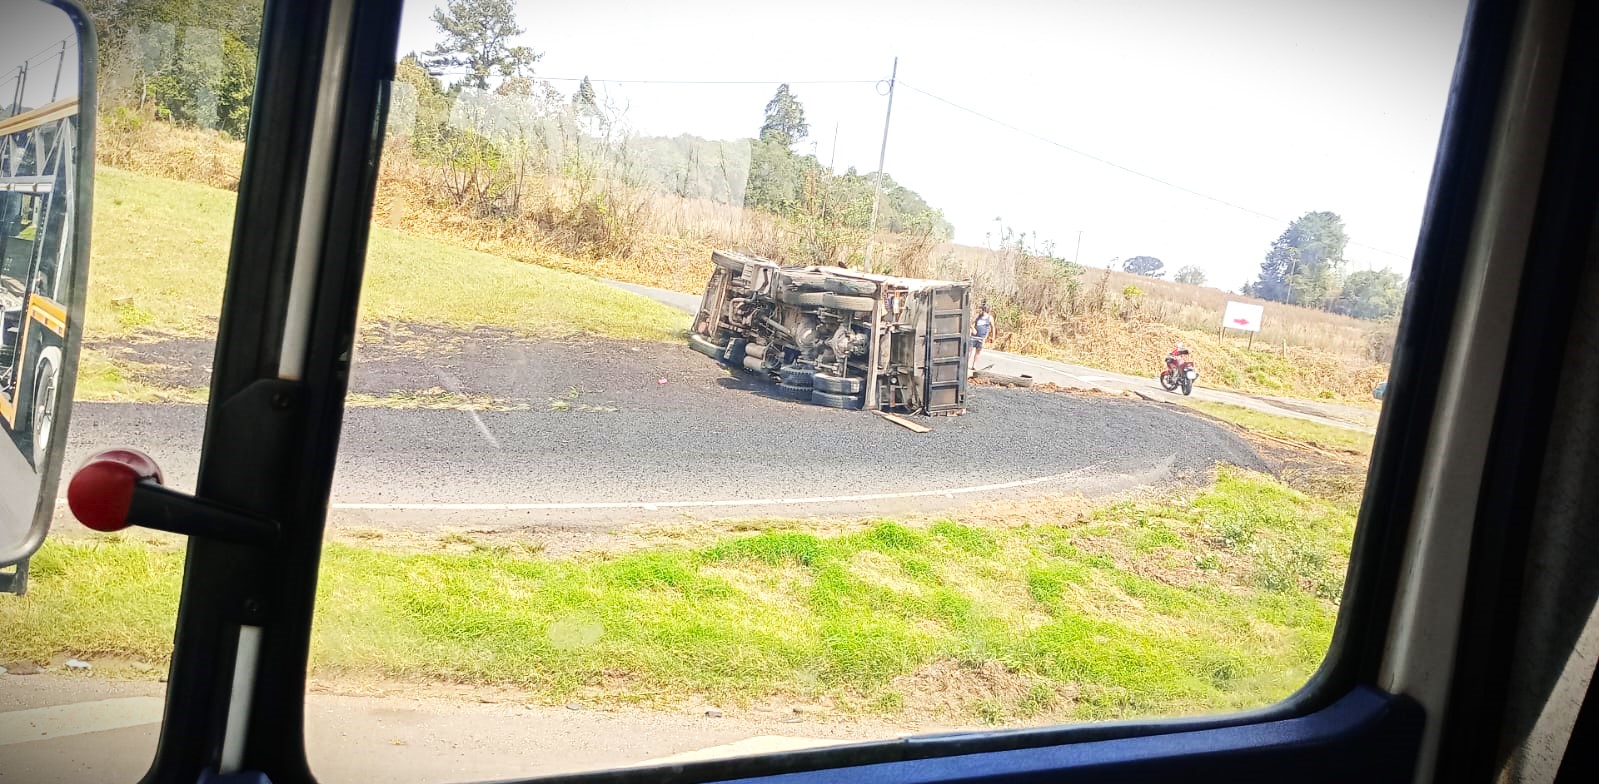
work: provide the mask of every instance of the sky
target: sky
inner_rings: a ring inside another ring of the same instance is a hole
[[[944,211],[962,244],[992,245],[1005,228],[1053,243],[1056,253],[1094,267],[1138,255],[1157,256],[1172,270],[1191,264],[1204,268],[1212,285],[1232,290],[1252,278],[1271,243],[1294,217],[1318,209],[1339,213],[1350,236],[1348,271],[1383,268],[1409,273],[1465,13],[1466,0],[1346,0],[1337,4],[1304,0],[1106,0],[814,2],[589,0],[582,3],[516,3],[522,43],[544,54],[534,70],[539,77],[675,81],[750,81],[758,84],[595,84],[626,110],[629,123],[640,133],[728,139],[753,137],[777,83],[787,81],[805,109],[812,134],[795,149],[864,172],[875,171],[883,132],[886,84],[895,56],[899,63],[887,152],[887,172]],[[405,9],[400,52],[427,50],[439,36],[429,17],[440,0],[412,0]],[[576,82],[554,82],[569,93]]]
[[[52,90],[58,99],[76,95],[78,72],[76,54],[77,33],[70,18],[62,10],[34,0],[0,0],[0,11],[4,12],[5,24],[0,26],[0,103],[8,110],[15,94],[17,66],[26,60],[30,65],[30,74],[22,104],[29,107],[36,107],[50,102]],[[55,80],[62,41],[69,42],[59,87]]]

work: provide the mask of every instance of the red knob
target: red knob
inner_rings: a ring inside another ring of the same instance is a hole
[[[150,479],[161,485],[164,481],[161,470],[148,455],[133,449],[111,449],[93,455],[79,468],[70,481],[67,490],[68,506],[80,523],[92,529],[104,532],[114,532],[130,526],[127,516],[136,484]]]

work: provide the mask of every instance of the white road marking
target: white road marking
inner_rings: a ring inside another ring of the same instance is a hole
[[[966,487],[855,495],[782,498],[597,502],[495,503],[335,503],[330,506],[336,510],[404,511],[523,511],[556,510],[627,509],[655,510],[665,508],[689,508],[806,505],[904,499],[935,496],[950,497],[957,495],[990,492],[1036,485],[1073,478],[1093,470],[1093,466],[1075,471],[1015,481]]]
[[[0,713],[0,746],[127,728],[161,722],[164,700],[156,697],[125,697]]]

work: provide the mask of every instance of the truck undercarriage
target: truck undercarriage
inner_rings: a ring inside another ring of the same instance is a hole
[[[900,278],[829,267],[784,267],[766,259],[718,250],[712,254],[714,271],[708,282],[689,339],[692,348],[738,371],[774,379],[781,396],[836,408],[890,410],[922,414],[960,414],[965,408],[967,375],[966,326],[972,318],[969,283]]]

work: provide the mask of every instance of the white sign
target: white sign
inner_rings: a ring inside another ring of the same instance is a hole
[[[1263,306],[1259,305],[1229,301],[1226,307],[1222,323],[1222,327],[1251,332],[1258,332],[1261,328],[1261,324],[1263,316]]]

